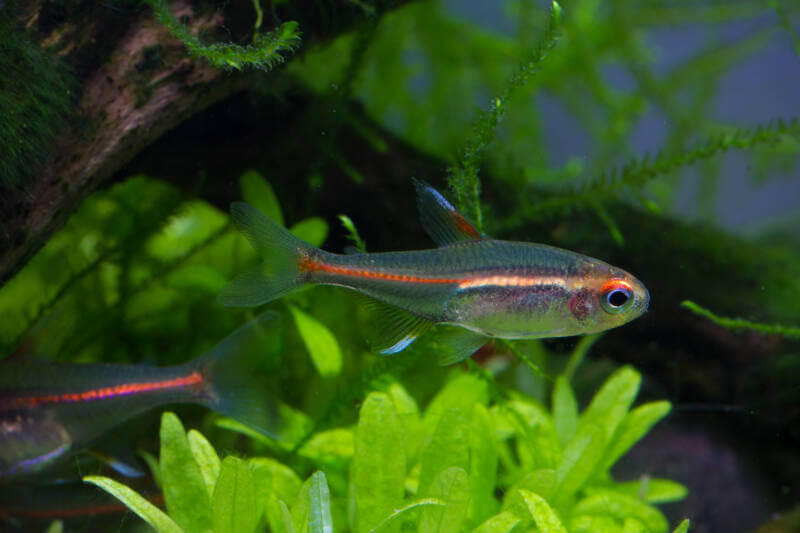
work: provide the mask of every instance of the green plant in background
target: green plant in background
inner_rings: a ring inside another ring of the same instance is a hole
[[[631,367],[623,367],[610,376],[581,414],[568,379],[562,376],[555,381],[550,410],[533,398],[510,390],[498,391],[495,384],[474,373],[451,371],[450,378],[421,414],[415,401],[397,381],[389,380],[365,397],[355,427],[319,432],[297,451],[310,463],[303,470],[318,469],[305,481],[289,466],[269,457],[225,458],[222,462],[208,441],[197,430],[186,433],[176,417],[168,412],[162,417],[160,458],[156,476],[164,493],[167,514],[125,486],[109,478],[94,476],[84,478],[113,494],[158,531],[257,531],[268,525],[275,532],[384,531],[417,530],[421,532],[444,531],[509,532],[516,528],[546,532],[667,532],[668,522],[654,504],[684,499],[687,489],[671,480],[645,478],[617,483],[608,470],[670,410],[669,402],[651,402],[631,409],[641,378]],[[687,531],[687,521],[675,531]]]

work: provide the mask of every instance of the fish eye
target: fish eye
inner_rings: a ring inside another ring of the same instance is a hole
[[[632,289],[628,283],[621,281],[614,281],[606,284],[603,288],[601,296],[601,304],[605,311],[612,314],[616,314],[625,311],[631,304],[633,300],[633,293]]]

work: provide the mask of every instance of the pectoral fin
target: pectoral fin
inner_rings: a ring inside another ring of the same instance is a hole
[[[440,246],[446,246],[458,242],[478,240],[482,238],[480,232],[455,209],[453,205],[449,202],[435,189],[421,180],[413,179],[417,194],[420,221],[428,235]]]
[[[438,354],[438,363],[443,366],[457,363],[469,357],[489,340],[489,337],[457,326],[443,326],[438,328],[433,337],[433,344],[435,344]]]

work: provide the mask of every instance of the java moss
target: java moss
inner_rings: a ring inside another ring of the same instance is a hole
[[[18,187],[45,162],[74,105],[76,83],[68,68],[55,57],[35,44],[13,18],[2,12],[0,19],[0,94],[0,107],[3,111],[3,117],[0,121],[0,188]]]

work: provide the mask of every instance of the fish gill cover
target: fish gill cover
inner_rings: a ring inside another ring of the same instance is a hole
[[[63,210],[84,199],[67,221],[0,290],[0,351],[27,351],[57,361],[178,365],[206,352],[258,311],[220,307],[216,297],[231,279],[262,261],[227,216],[229,202],[244,200],[311,245],[338,252],[352,245],[364,252],[430,248],[418,221],[411,177],[429,180],[483,233],[502,239],[550,244],[602,259],[636,274],[650,290],[651,309],[641,318],[606,334],[556,340],[494,340],[457,366],[437,366],[449,347],[434,330],[395,356],[370,353],[371,310],[345,290],[326,286],[286,296],[266,306],[282,315],[283,328],[258,346],[251,365],[277,400],[281,425],[277,440],[205,410],[187,408],[174,415],[141,418],[95,444],[129,459],[139,450],[151,471],[144,481],[124,479],[80,453],[51,479],[76,481],[79,474],[108,491],[158,531],[685,531],[691,529],[733,531],[775,526],[791,532],[799,487],[797,328],[800,324],[800,259],[797,194],[800,129],[795,95],[800,67],[797,8],[788,2],[675,2],[577,1],[557,5],[513,0],[476,15],[467,3],[395,2],[186,4],[178,2],[108,2],[90,13],[99,20],[164,28],[162,42],[132,51],[131,74],[118,82],[145,109],[169,82],[186,79],[185,98],[204,83],[191,75],[219,67],[226,82],[246,90],[189,119],[170,133],[154,128],[150,144],[98,191],[63,188]],[[104,68],[120,61],[125,32],[107,32],[89,54],[79,6],[33,3],[17,30],[20,46],[53,46],[84,83],[96,58]],[[51,513],[42,513],[41,501],[12,501],[14,490],[1,490],[0,517],[5,527],[23,529],[37,516],[52,520],[65,505],[50,489]],[[107,134],[84,106],[83,139]],[[89,530],[101,523],[64,512],[67,529]],[[762,189],[774,190],[761,223],[752,223]],[[172,62],[182,64],[172,77],[150,79]],[[109,527],[135,528],[133,521],[110,515]],[[4,218],[3,237],[17,235],[13,219]],[[222,17],[224,30],[198,25]],[[773,92],[763,93],[748,80],[760,79]],[[21,233],[23,241],[40,238],[32,230]]]

